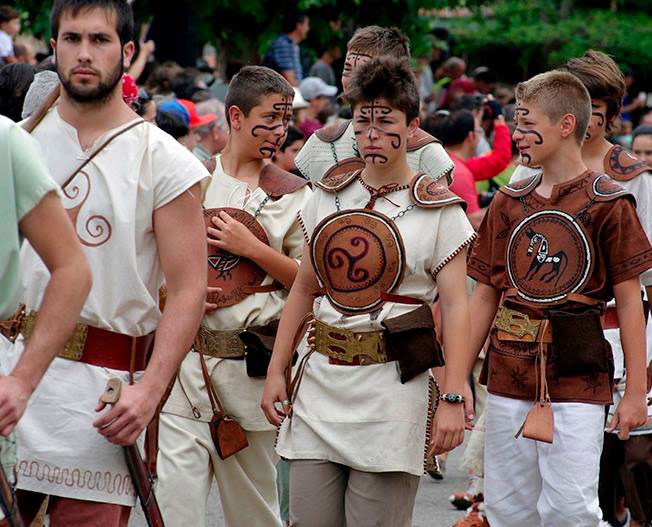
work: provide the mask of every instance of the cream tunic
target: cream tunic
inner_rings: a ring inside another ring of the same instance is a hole
[[[75,227],[93,274],[93,286],[80,315],[81,322],[97,327],[133,336],[145,335],[155,330],[159,322],[158,291],[163,278],[153,226],[153,212],[171,201],[208,175],[201,163],[187,150],[154,125],[143,123],[119,136],[92,160],[63,192],[63,205],[69,212],[79,205]],[[27,411],[17,427],[18,455],[18,488],[65,497],[128,505],[135,505],[135,495],[121,448],[108,442],[91,424],[100,416],[93,411],[109,377],[118,376],[127,381],[126,373],[59,358],[55,358],[31,399]],[[107,138],[125,125],[104,133],[86,153],[80,147],[75,128],[62,120],[53,108],[32,134],[40,144],[53,178],[60,184]],[[28,243],[22,250],[24,300],[28,311],[39,308],[49,276],[46,267]],[[11,362],[15,364],[23,350],[23,341],[20,337],[11,351]]]
[[[352,121],[342,136],[332,143],[325,142],[318,138],[316,134],[312,134],[296,157],[295,164],[304,176],[312,181],[319,181],[328,169],[337,162],[357,155],[357,148]],[[417,172],[424,172],[437,180],[446,175],[452,174],[454,164],[440,143],[431,143],[417,150],[407,153],[407,161],[410,167]],[[333,147],[337,155],[333,155]]]
[[[271,198],[260,208],[267,195],[259,186],[250,194],[247,184],[226,174],[222,168],[221,156],[218,156],[214,174],[205,194],[204,203],[205,208],[232,207],[243,209],[253,215],[260,209],[257,219],[267,234],[270,246],[277,251],[296,260],[298,265],[303,250],[304,238],[296,215],[306,203],[312,194],[308,186],[275,200]],[[207,366],[221,403],[229,415],[234,416],[245,430],[254,431],[274,430],[260,409],[264,380],[247,376],[245,360],[206,358]],[[262,325],[279,318],[287,297],[287,291],[282,290],[270,293],[258,293],[250,295],[236,305],[218,309],[203,318],[202,325],[213,330],[231,330]],[[184,395],[178,380],[164,408],[164,412],[208,422],[213,415],[201,371],[198,353],[190,352],[182,364],[179,379],[188,396]],[[188,398],[201,414],[199,418],[194,415]],[[271,284],[273,279],[268,274],[262,285]]]
[[[396,362],[361,366],[332,365],[324,355],[314,353],[308,361],[293,409],[293,418],[284,420],[279,433],[277,451],[282,457],[293,459],[321,459],[343,464],[358,470],[373,472],[399,471],[422,475],[429,403],[428,372],[423,373],[405,384],[400,383]],[[437,294],[436,275],[450,259],[472,241],[475,235],[461,207],[456,205],[437,209],[414,208],[394,221],[402,236],[406,253],[406,272],[397,294],[417,297],[431,304]],[[313,309],[316,318],[328,324],[361,332],[382,329],[381,321],[412,311],[415,307],[387,302],[378,312],[363,315],[345,316],[336,311],[325,296],[315,300]],[[307,239],[311,236],[317,222],[336,211],[334,195],[318,189],[301,213]],[[365,207],[370,193],[355,180],[338,194],[342,210]],[[387,195],[397,206],[382,198],[378,200],[374,209],[392,218],[410,205],[408,190],[403,190]]]

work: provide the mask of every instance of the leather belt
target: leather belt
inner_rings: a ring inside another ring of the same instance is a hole
[[[552,343],[552,333],[550,324],[541,324],[545,319],[530,319],[529,316],[518,311],[501,306],[498,310],[494,322],[494,326],[497,330],[497,338],[502,341],[536,342],[543,343]],[[540,330],[544,327],[543,331]]]
[[[244,330],[233,330],[227,331],[217,330],[213,330],[200,326],[194,345],[194,350],[203,354],[214,358],[241,359],[245,358],[245,345],[238,335]]]
[[[125,371],[141,371],[145,369],[148,355],[154,340],[154,332],[140,337],[134,337],[78,323],[63,349],[57,356],[61,358],[83,362],[95,366]],[[37,311],[32,311],[28,314],[24,314],[24,306],[11,320],[10,329],[12,333],[8,334],[3,331],[6,337],[13,341],[20,332],[27,342],[35,329]],[[4,330],[8,325],[2,324]]]
[[[331,326],[315,319],[314,324],[314,335],[315,339],[314,350],[329,357],[330,364],[347,365],[364,365],[384,363],[397,359],[387,349],[385,336],[383,330],[366,332],[354,332],[350,330]]]
[[[602,325],[604,330],[613,329],[617,329],[620,327],[616,308],[612,306],[608,306],[602,318]]]

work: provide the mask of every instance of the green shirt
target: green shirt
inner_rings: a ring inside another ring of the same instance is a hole
[[[50,176],[41,158],[36,141],[10,119],[0,116],[0,285],[0,319],[6,319],[12,315],[17,308],[20,276],[19,253],[22,237],[19,231],[18,224],[24,216],[34,208],[46,194],[52,191],[58,192],[58,185]]]

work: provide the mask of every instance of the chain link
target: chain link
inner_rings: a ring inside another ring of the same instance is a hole
[[[253,217],[256,218],[260,215],[261,211],[271,198],[272,197],[268,194],[263,200],[258,207],[254,213]]]
[[[331,142],[330,145],[331,151],[336,164],[337,162],[338,164],[338,158],[334,142]]]
[[[407,213],[414,209],[417,206],[414,203],[409,205],[409,206],[402,210],[396,215],[392,217],[391,216],[391,220],[396,220],[402,217]]]

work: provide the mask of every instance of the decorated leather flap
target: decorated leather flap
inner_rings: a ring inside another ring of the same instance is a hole
[[[516,197],[516,198],[527,195],[537,187],[541,179],[542,173],[538,173],[528,178],[511,183],[509,183],[498,190],[511,197]]]
[[[357,157],[350,157],[338,162],[329,168],[321,180],[314,182],[316,186],[326,191],[334,193],[339,191],[344,188],[354,180],[359,173],[365,166],[364,161]]]
[[[609,201],[624,196],[628,196],[633,200],[634,196],[610,177],[605,174],[600,174],[594,173],[587,183],[587,192],[591,200],[602,202],[603,201]]]
[[[413,137],[409,138],[407,142],[407,152],[415,151],[429,144],[434,143],[440,143],[440,141],[433,136],[422,129],[418,128],[416,132]]]
[[[617,181],[628,181],[645,172],[652,170],[647,164],[639,159],[619,145],[614,145],[609,151],[605,157],[604,166],[606,174]]]
[[[449,190],[448,186],[440,180],[436,180],[427,174],[423,173],[415,176],[410,183],[410,195],[412,199],[417,206],[425,208],[438,208],[448,206],[454,204],[459,204],[466,210],[466,202],[461,198]]]
[[[343,136],[348,127],[351,122],[350,120],[346,120],[319,129],[315,132],[315,136],[322,141],[329,143],[333,143],[334,142]]]
[[[273,164],[267,164],[260,173],[259,178],[259,185],[265,193],[275,199],[279,198],[286,194],[290,194],[309,184],[309,181],[301,177],[295,175],[280,168]]]

